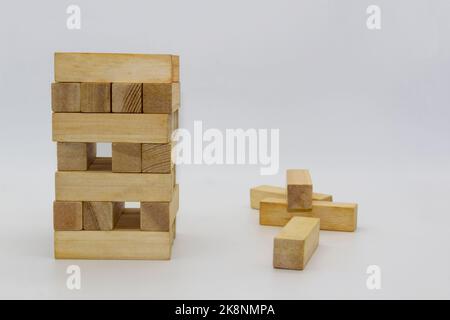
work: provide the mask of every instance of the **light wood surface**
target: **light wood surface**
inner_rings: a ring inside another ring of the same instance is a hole
[[[68,172],[55,172],[55,178],[56,200],[63,201],[127,201],[131,202],[156,201],[171,201],[173,188],[173,178],[172,173],[164,174],[117,173],[102,171],[90,171]]]
[[[105,231],[109,230],[113,230],[118,221],[124,207],[124,202],[98,201],[84,201],[83,204],[83,230],[101,230]]]
[[[169,55],[143,54],[92,53],[68,53],[56,52],[54,59],[55,82],[114,82],[137,83],[169,83],[179,81],[179,62],[177,57]]]
[[[178,55],[172,55],[172,82],[179,82],[180,80],[180,75],[179,64],[180,64]]]
[[[171,158],[172,147],[171,143],[163,144],[147,144],[143,143],[142,146],[142,172],[151,173],[169,173],[173,165]]]
[[[57,142],[57,166],[58,170],[65,171],[83,171],[88,169],[95,159],[96,155],[96,143],[87,143],[65,142]]]
[[[81,83],[81,94],[80,92],[81,100],[81,112],[92,113],[111,113],[111,83]]]
[[[82,201],[76,202],[54,201],[53,206],[53,214],[54,230],[63,231],[73,231],[82,230],[83,225],[82,216]]]
[[[115,230],[111,231],[55,231],[54,236],[54,251],[56,259],[103,259],[126,260],[130,259],[135,260],[169,260],[171,255],[171,250],[173,235],[169,232],[153,232],[137,230]]]
[[[169,114],[130,114],[108,113],[53,113],[52,117],[53,137],[53,141],[66,142],[108,142],[151,143],[166,143],[170,142],[171,136],[171,124],[172,120]]]
[[[142,84],[138,83],[112,83],[112,112],[117,113],[142,113]]]
[[[162,113],[165,114],[170,114],[179,109],[180,103],[180,84],[178,83],[163,84],[155,83],[143,83],[143,113],[158,114]]]
[[[256,209],[260,209],[260,201],[265,198],[270,198],[287,199],[287,191],[285,187],[272,186],[268,185],[260,185],[250,189],[250,198],[251,208]],[[312,193],[313,200],[320,201],[333,201],[332,195],[320,193]]]
[[[293,217],[274,239],[273,264],[275,268],[291,269],[296,270],[303,270],[318,246],[319,242],[319,230],[320,220],[316,218]]]
[[[169,202],[141,202],[141,211],[140,226],[141,230],[154,231],[169,231],[175,219],[179,206],[179,187],[177,184],[174,189],[172,200]]]
[[[320,227],[322,230],[339,231],[355,231],[357,226],[357,204],[353,203],[341,203],[322,201],[313,201],[312,210],[308,212],[302,211],[290,211],[287,207],[287,201],[284,199],[268,198],[262,200],[260,204],[260,225],[283,226],[294,216],[320,218]]]
[[[308,170],[300,169],[289,169],[286,174],[287,178],[287,197],[288,209],[292,210],[299,209],[310,209],[312,206],[312,201],[313,187],[311,178]]]
[[[134,143],[112,143],[112,172],[142,172],[142,144]]]
[[[80,83],[52,83],[51,87],[52,97],[52,111],[57,112],[81,112],[80,87]]]

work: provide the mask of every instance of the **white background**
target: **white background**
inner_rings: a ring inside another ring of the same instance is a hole
[[[234,1],[172,1],[16,1],[3,3],[0,15],[1,155],[0,298],[142,298],[165,299],[190,298],[274,298],[297,299],[324,298],[450,298],[449,167],[450,35],[449,2],[443,0],[311,1]],[[174,53],[180,55],[182,93],[181,126],[192,130],[194,120],[202,120],[205,128],[280,128],[280,170],[278,175],[265,177],[259,175],[259,166],[181,166],[177,170],[181,191],[177,236],[171,261],[57,261],[53,260],[52,219],[56,149],[51,140],[50,84],[53,79],[53,55],[55,51]],[[259,184],[284,185],[286,168],[310,168],[316,192],[332,193],[337,201],[359,203],[359,225],[356,233],[320,232],[320,246],[303,272],[272,269],[272,241],[279,229],[258,225],[258,212],[249,209],[249,188]],[[66,288],[66,267],[75,263],[82,268],[82,290],[72,292]],[[382,8],[382,30],[373,32],[366,28],[366,7],[375,3]],[[82,12],[82,30],[71,31],[66,28],[66,9],[69,4],[79,4]],[[374,263],[382,269],[382,290],[373,291],[366,289],[366,267]]]

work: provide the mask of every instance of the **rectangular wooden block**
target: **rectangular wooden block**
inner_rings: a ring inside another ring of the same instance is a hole
[[[81,100],[81,112],[92,113],[111,113],[111,83],[81,83],[81,94],[80,92]]]
[[[260,204],[260,225],[283,226],[294,216],[320,218],[320,226],[321,230],[340,231],[355,231],[357,226],[357,204],[353,203],[341,203],[322,201],[313,201],[312,210],[310,211],[292,211],[287,209],[287,201],[283,199],[268,198],[262,200]]]
[[[312,181],[308,170],[296,169],[287,170],[287,197],[288,209],[292,210],[299,209],[311,209],[312,205],[312,196],[313,190]]]
[[[171,201],[173,189],[173,178],[172,173],[164,174],[117,173],[102,171],[90,171],[59,171],[55,173],[55,186],[56,200],[63,201],[128,201],[132,202],[157,201]],[[95,162],[92,166],[96,166]]]
[[[82,202],[58,201],[54,201],[53,206],[53,214],[54,230],[61,231],[73,231],[82,230],[83,225],[82,216]]]
[[[52,127],[53,141],[66,142],[118,142],[141,143],[166,143],[170,142],[172,129],[171,128],[171,119],[170,115],[164,114],[129,114],[107,113],[98,114],[90,113],[53,113],[52,118]]]
[[[81,171],[88,170],[89,167],[96,158],[96,144],[94,143],[61,142],[57,142],[57,166],[58,170],[65,171]]]
[[[117,113],[142,113],[142,83],[112,83],[112,112]]]
[[[168,55],[146,54],[128,54],[106,53],[64,53],[56,52],[54,59],[55,82],[114,82],[137,83],[169,83],[179,81],[179,61],[177,56]]]
[[[141,230],[154,231],[169,231],[174,222],[179,205],[179,188],[177,184],[174,189],[172,200],[169,202],[141,202],[141,209],[140,226]]]
[[[162,83],[143,83],[143,112],[153,114],[151,113],[161,114],[159,113],[167,114],[172,113],[178,109],[180,105],[180,84],[178,83],[160,84]]]
[[[124,202],[99,201],[87,202],[83,202],[83,230],[102,230],[104,231],[113,230],[118,221],[124,207]]]
[[[134,143],[112,143],[112,172],[142,172],[142,144]]]
[[[80,112],[81,110],[80,87],[80,83],[52,83],[51,87],[52,97],[52,112]]]
[[[173,165],[171,157],[172,147],[172,143],[162,144],[147,144],[143,143],[142,146],[142,172],[151,173],[169,173],[171,170]]]
[[[144,260],[169,260],[171,256],[172,239],[173,235],[169,232],[155,232],[136,230],[115,230],[111,231],[55,231],[54,236],[54,251],[56,259],[85,259]]]
[[[259,185],[261,186],[254,187],[250,189],[250,196],[251,208],[256,209],[260,209],[260,201],[265,198],[269,198],[286,199],[287,197],[287,192],[286,188],[282,187],[273,186],[267,185]],[[317,201],[333,201],[332,195],[320,193],[313,193],[312,198]]]
[[[293,217],[285,226],[278,235],[274,238],[273,264],[274,268],[278,268],[298,270],[303,270],[318,246],[319,242],[319,227],[320,223],[318,218]]]

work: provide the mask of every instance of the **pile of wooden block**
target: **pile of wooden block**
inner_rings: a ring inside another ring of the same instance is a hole
[[[172,133],[178,126],[178,111],[180,103],[179,57],[170,55],[70,53],[56,53],[54,59],[55,81],[52,85],[52,137],[57,143],[57,171],[55,175],[55,199],[53,209],[55,259],[170,259],[175,232],[179,197],[179,188],[175,181],[175,168],[171,156]],[[96,157],[96,143],[112,143],[112,157]],[[130,203],[140,203],[139,209],[128,207]]]
[[[287,171],[287,188],[269,186],[265,185],[255,187],[250,190],[251,207],[260,211],[259,221],[261,225],[276,226],[283,226],[282,231],[275,237],[274,242],[273,264],[275,268],[282,268],[303,270],[319,243],[319,230],[342,231],[352,232],[356,230],[357,222],[357,203],[334,203],[331,195],[314,193],[312,181],[308,170],[296,169]]]

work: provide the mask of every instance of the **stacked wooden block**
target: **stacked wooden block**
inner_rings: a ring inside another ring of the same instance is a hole
[[[260,211],[260,225],[279,226],[284,227],[274,241],[273,265],[277,268],[297,269],[302,270],[317,247],[319,242],[319,230],[340,231],[355,231],[357,224],[357,203],[334,203],[331,195],[313,192],[313,184],[308,170],[296,169],[287,171],[287,187],[283,188],[264,185],[252,188],[250,191],[251,207]]]
[[[55,257],[62,259],[170,259],[172,245],[175,235],[179,196],[179,189],[175,179],[175,168],[171,155],[171,134],[178,126],[178,111],[180,103],[179,64],[178,56],[168,55],[72,53],[55,53],[55,81],[52,85],[52,135],[57,144],[57,160],[58,170],[55,175],[54,228]],[[112,143],[112,158],[96,157],[96,143]],[[127,203],[140,202],[140,208],[128,208]]]

